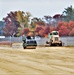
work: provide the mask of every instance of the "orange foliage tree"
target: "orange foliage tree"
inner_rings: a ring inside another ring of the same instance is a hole
[[[54,28],[54,27],[50,27],[50,32],[57,30]]]
[[[47,35],[50,31],[50,26],[46,26],[44,29],[44,34],[46,34]]]
[[[69,20],[68,27],[71,31],[73,27],[74,29],[74,21],[70,21]]]
[[[42,37],[46,36],[44,34],[44,29],[41,29],[39,32],[39,36]]]
[[[72,33],[74,32],[71,32],[74,27],[74,21],[69,21],[71,22],[59,22],[57,27],[56,28],[57,31],[58,29],[60,36],[69,36],[74,35]]]
[[[35,29],[36,34],[40,36],[43,35],[40,33],[44,33],[42,31],[44,30],[42,26],[37,26]]]
[[[24,29],[21,34],[21,35],[25,34],[26,35],[29,33],[29,29],[28,28],[24,28]]]
[[[42,26],[37,26],[35,30],[36,33],[38,33],[38,35],[42,37],[46,37],[48,34],[49,32],[50,34],[50,26],[44,26],[46,27]]]
[[[74,28],[70,31],[69,36],[74,36]]]

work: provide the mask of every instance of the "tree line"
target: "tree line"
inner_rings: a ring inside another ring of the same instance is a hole
[[[48,15],[46,15],[42,18],[36,18],[38,17],[29,18],[31,17],[31,13],[29,12],[19,11],[21,10],[17,11],[11,11],[11,12],[7,14],[7,16],[3,18],[4,24],[4,28],[2,29],[3,31],[3,35],[8,36],[13,36],[18,37],[23,35],[24,33],[27,37],[28,35],[32,36],[33,35],[31,31],[34,31],[36,36],[45,37],[47,37],[50,32],[54,30],[60,31],[59,32],[60,36],[74,36],[74,8],[72,6],[68,6],[70,7],[65,8],[63,12],[61,13],[63,14],[56,14],[53,16],[52,17]]]

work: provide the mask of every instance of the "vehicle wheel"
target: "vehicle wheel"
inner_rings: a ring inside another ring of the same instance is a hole
[[[46,40],[46,44],[49,44],[48,40],[47,42]]]
[[[22,47],[25,49],[26,49],[26,47]]]
[[[61,42],[59,46],[62,46],[62,44]]]
[[[53,46],[52,42],[50,42],[50,46]]]
[[[26,48],[26,44],[24,42],[23,44],[23,48],[25,49]]]
[[[62,46],[62,40],[60,44],[59,46]]]
[[[59,46],[59,44],[54,45],[57,46]]]

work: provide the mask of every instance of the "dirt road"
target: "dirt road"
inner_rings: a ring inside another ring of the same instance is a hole
[[[6,48],[0,47],[0,75],[74,75],[74,47],[38,47],[35,49],[30,49],[14,48],[10,48],[4,47]]]

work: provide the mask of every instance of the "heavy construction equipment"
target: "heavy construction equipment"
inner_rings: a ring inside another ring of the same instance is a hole
[[[50,40],[46,41],[46,45],[47,44],[51,46],[62,46],[63,45],[61,40],[60,39],[59,32],[57,31],[51,31],[53,32],[49,33],[48,37],[49,39]]]
[[[37,43],[35,39],[33,38],[35,37],[27,36],[23,35],[22,38],[23,42],[23,46],[24,50],[26,48],[32,49],[36,49],[37,45]]]

